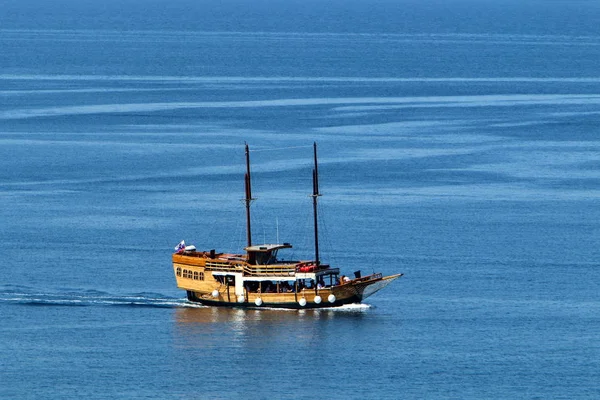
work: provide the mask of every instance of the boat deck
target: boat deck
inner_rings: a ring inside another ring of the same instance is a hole
[[[215,253],[213,258],[211,253],[207,252],[186,252],[173,255],[173,261],[179,263],[186,265],[191,265],[204,267],[206,271],[221,272],[241,273],[245,276],[252,277],[283,276],[288,276],[292,277],[299,273],[318,274],[327,271],[336,272],[327,265],[322,265],[316,268],[311,261],[280,261],[269,264],[263,264],[255,265],[249,264],[244,256],[235,254]],[[314,266],[309,270],[303,270],[308,264]]]

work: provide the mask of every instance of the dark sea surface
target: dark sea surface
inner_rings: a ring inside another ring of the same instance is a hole
[[[600,399],[600,1],[528,0],[219,1],[163,0],[144,1],[2,0],[0,10],[0,398],[7,399],[234,399],[364,399]],[[255,202],[253,206],[254,242],[291,241],[295,258],[311,258],[311,144],[319,144],[322,259],[344,270],[406,275],[362,304],[334,310],[306,311],[211,309],[190,304],[176,287],[171,264],[172,249],[182,238],[201,249],[240,251],[245,241],[243,197],[244,141],[251,146]]]

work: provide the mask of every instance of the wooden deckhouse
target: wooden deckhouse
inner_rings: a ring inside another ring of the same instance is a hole
[[[315,256],[314,260],[286,260],[279,257],[279,251],[291,248],[290,243],[252,245],[250,217],[250,204],[252,200],[250,177],[250,160],[248,144],[245,148],[246,159],[245,196],[247,231],[247,246],[244,254],[222,253],[214,251],[197,251],[194,246],[186,246],[183,241],[173,255],[173,267],[178,287],[186,291],[189,301],[215,306],[293,308],[292,309],[335,307],[347,304],[358,303],[387,285],[402,274],[387,276],[378,273],[362,277],[360,271],[354,272],[353,277],[341,276],[339,269],[321,263],[319,256],[317,213],[317,201],[319,196],[317,151],[314,143],[313,201]]]

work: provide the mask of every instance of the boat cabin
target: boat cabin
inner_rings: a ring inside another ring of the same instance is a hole
[[[245,249],[248,255],[247,262],[252,265],[265,265],[276,264],[278,263],[277,254],[279,249],[292,248],[291,243],[284,243],[282,244],[265,244],[253,246],[246,247]]]

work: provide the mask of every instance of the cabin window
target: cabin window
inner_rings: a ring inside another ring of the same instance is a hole
[[[277,250],[272,251],[256,253],[255,253],[253,258],[251,259],[258,265],[264,265],[273,264],[277,262]],[[253,263],[252,261],[249,263]]]
[[[176,275],[180,277],[181,277],[182,273],[181,267],[180,269],[179,266],[176,270]]]
[[[198,280],[199,279],[198,277],[198,273],[199,272],[195,271],[193,273],[193,278],[194,280]]]
[[[204,279],[204,272],[199,272],[198,275],[198,280],[199,280],[203,281]]]

